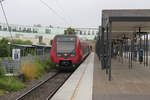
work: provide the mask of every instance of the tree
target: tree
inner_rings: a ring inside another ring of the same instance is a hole
[[[98,38],[95,36],[94,39],[95,40]]]
[[[10,51],[9,52],[9,48],[8,43],[10,41],[4,38],[1,40],[0,41],[0,57],[7,57],[8,56]]]
[[[8,44],[9,41],[11,44],[19,44],[28,45],[32,45],[32,42],[28,40],[27,41],[17,40],[12,40],[14,41],[10,40],[4,38],[0,40],[0,57],[6,57],[10,56],[11,52],[10,48],[11,50],[11,45]]]
[[[64,31],[64,34],[69,35],[74,35],[75,33],[75,29],[74,29],[70,27],[68,28]]]

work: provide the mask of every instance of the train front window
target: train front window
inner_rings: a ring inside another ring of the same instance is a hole
[[[57,40],[57,53],[75,53],[75,37],[58,37]]]

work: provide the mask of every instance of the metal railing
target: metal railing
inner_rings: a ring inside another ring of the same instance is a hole
[[[29,62],[33,62],[37,60],[44,60],[49,58],[49,54],[44,54],[46,55],[33,56],[29,55],[31,56],[22,57],[20,60],[0,60],[0,68],[4,69],[6,76],[8,74],[17,75],[20,70],[22,64],[28,63]]]

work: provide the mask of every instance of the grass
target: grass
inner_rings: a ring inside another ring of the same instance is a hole
[[[20,80],[15,77],[14,77],[0,76],[0,89],[10,92],[13,91],[17,91],[26,87]]]
[[[6,72],[4,68],[0,66],[0,76],[3,76]]]
[[[22,73],[25,77],[25,80],[29,81],[34,80],[38,78],[47,72],[49,72],[52,68],[53,70],[54,66],[49,59],[45,60],[41,60],[43,61],[38,60],[33,62],[29,62],[22,65],[21,68],[21,75]]]
[[[0,57],[0,60],[12,60],[12,57]]]
[[[5,72],[6,73],[5,69],[2,69],[4,68],[0,66],[0,95],[4,94],[4,93],[13,91],[17,91],[26,87],[18,78],[14,77],[10,76],[12,77],[4,76]]]
[[[0,96],[6,93],[6,91],[5,90],[1,90],[0,88]]]
[[[25,77],[25,80],[28,81],[30,81],[38,78],[44,74],[50,71],[50,70],[55,68],[53,63],[48,59],[46,60],[38,60],[33,62],[29,62],[22,65],[21,68],[21,75],[22,73]],[[17,77],[10,77],[4,76],[5,70],[2,68],[0,68],[0,95],[2,95],[8,92],[17,91],[22,89],[26,87],[26,85],[20,81]]]
[[[44,70],[48,72],[52,70],[53,69],[55,69],[55,65],[50,61],[52,60],[47,59],[46,60],[38,61],[44,68]]]
[[[44,71],[41,67],[37,62],[28,62],[30,63],[26,63],[22,65],[21,69],[21,73],[25,76],[25,80],[30,81],[36,79],[42,75],[43,73],[44,75]]]
[[[15,91],[17,91],[26,87],[18,78],[14,77],[10,76],[12,77],[8,76],[10,77],[6,76],[4,76],[5,72],[5,71],[1,66],[0,68],[0,95],[2,95],[8,92]]]

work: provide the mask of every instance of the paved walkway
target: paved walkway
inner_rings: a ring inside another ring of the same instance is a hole
[[[148,67],[144,67],[142,63],[142,65],[138,63],[134,63],[133,69],[128,70],[128,63],[126,60],[123,64],[118,62],[118,60],[112,60],[112,81],[108,81],[108,77],[105,72],[105,70],[101,70],[101,65],[96,55],[94,59],[95,60],[94,67],[93,87],[93,100],[150,100],[150,66]]]

